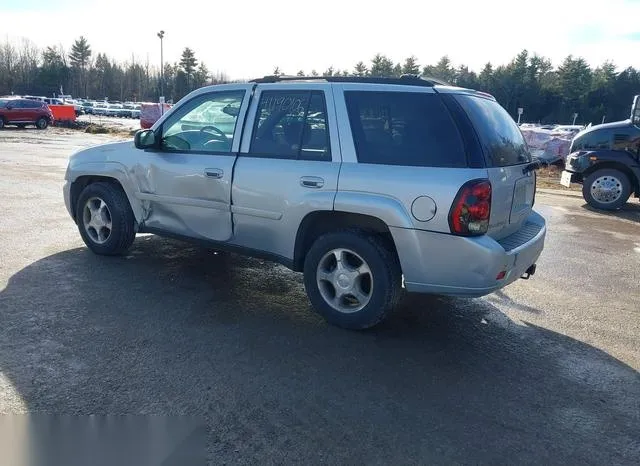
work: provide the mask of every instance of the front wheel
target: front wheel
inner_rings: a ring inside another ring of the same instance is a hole
[[[76,219],[81,237],[89,249],[100,255],[120,255],[127,251],[135,239],[135,221],[133,213],[126,195],[120,186],[111,183],[97,182],[88,185],[82,192],[79,197],[76,208]]]
[[[0,129],[4,128],[5,124],[4,120],[1,116],[0,118]]]
[[[625,204],[630,196],[631,192],[631,184],[627,175],[620,171],[615,169],[600,169],[592,173],[584,180],[582,190],[585,201],[594,208],[602,210],[617,210]]]
[[[42,117],[38,119],[35,124],[38,129],[43,130],[47,128],[49,123],[47,119],[43,117]]]
[[[401,272],[399,262],[395,253],[380,236],[357,230],[324,234],[315,241],[305,258],[304,271],[304,284],[311,303],[317,312],[333,325],[349,329],[364,329],[374,326],[387,317],[397,305],[401,296]]]

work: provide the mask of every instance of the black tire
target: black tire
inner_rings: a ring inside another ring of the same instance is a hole
[[[122,188],[115,183],[97,182],[88,185],[81,193],[76,204],[76,220],[80,234],[87,247],[95,253],[101,255],[122,255],[129,249],[135,238],[135,219],[127,197]],[[101,199],[106,204],[111,222],[111,230],[105,242],[97,242],[90,234],[85,227],[86,222],[85,209],[88,201],[93,198]]]
[[[343,328],[356,330],[369,328],[374,326],[386,318],[398,304],[402,295],[401,268],[396,254],[383,238],[373,233],[369,233],[359,230],[347,230],[322,235],[315,241],[305,257],[304,270],[304,282],[306,291],[313,307],[329,323]],[[371,294],[368,302],[362,309],[348,313],[337,310],[324,299],[318,285],[316,276],[319,265],[323,257],[332,250],[343,248],[348,249],[358,254],[367,264],[371,272],[372,282]]]
[[[5,125],[4,119],[1,116],[0,118],[0,129],[3,129]]]
[[[622,207],[627,201],[631,193],[631,184],[627,175],[619,170],[606,168],[597,170],[589,175],[583,182],[582,190],[585,201],[594,208],[602,210],[616,210]],[[594,185],[599,180],[607,180],[614,183],[619,190],[619,196],[614,202],[602,202],[597,199],[592,192]]]
[[[42,117],[35,122],[35,124],[36,128],[42,130],[46,129],[48,127],[49,123],[49,122],[46,118]]]

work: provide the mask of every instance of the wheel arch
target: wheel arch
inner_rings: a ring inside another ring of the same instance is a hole
[[[118,177],[110,175],[84,174],[78,176],[71,182],[70,189],[70,206],[73,220],[77,222],[76,209],[78,200],[81,193],[88,185],[98,182],[105,182],[116,186],[124,192],[128,200],[134,214],[135,220],[138,225],[142,223],[144,216],[144,212],[141,206],[138,202],[131,202],[135,199],[126,187]]]
[[[315,240],[322,235],[330,232],[348,229],[357,229],[367,231],[382,237],[389,248],[393,252],[397,255],[395,243],[388,225],[384,221],[377,217],[365,214],[355,213],[344,211],[327,211],[313,211],[304,217],[300,224],[296,235],[294,248],[293,271],[302,271],[304,267],[304,263],[306,255]]]

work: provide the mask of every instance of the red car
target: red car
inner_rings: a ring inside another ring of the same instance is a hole
[[[0,129],[7,125],[15,125],[19,127],[23,127],[27,125],[34,125],[39,129],[45,129],[49,124],[53,122],[53,115],[47,104],[41,101],[15,98],[0,98]]]

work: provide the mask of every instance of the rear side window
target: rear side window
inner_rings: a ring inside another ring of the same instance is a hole
[[[303,160],[330,161],[331,157],[327,124],[326,107],[323,93],[315,91],[263,91],[260,98],[250,151],[252,155],[279,158],[287,158]]]
[[[493,100],[482,97],[466,95],[457,95],[456,99],[468,115],[477,133],[483,148],[488,164],[493,167],[503,167],[527,163],[531,161],[530,153],[520,130],[515,122],[503,107]]]
[[[28,100],[24,100],[22,101],[21,102],[21,107],[24,108],[31,109],[36,108],[40,108],[42,107],[42,103],[38,101]]]
[[[438,95],[412,92],[393,92],[347,91],[345,97],[356,150],[359,163],[431,167],[466,167],[467,163],[464,147],[458,130],[450,114]]]

